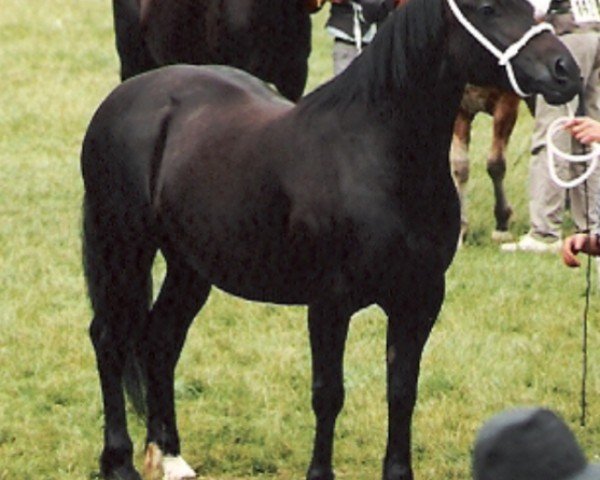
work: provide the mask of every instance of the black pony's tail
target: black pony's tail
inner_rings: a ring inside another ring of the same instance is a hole
[[[124,367],[123,376],[123,385],[128,399],[135,413],[145,419],[147,414],[147,379],[146,366],[143,355],[136,351],[136,347],[128,354]]]
[[[116,343],[121,340],[120,346],[126,354],[123,364],[122,382],[126,393],[136,413],[143,417],[146,413],[146,402],[147,380],[143,341],[150,314],[152,295],[152,283],[151,268],[155,250],[147,245],[136,244],[121,237],[117,234],[126,230],[125,224],[120,223],[127,217],[114,215],[115,209],[110,209],[109,202],[91,202],[86,193],[83,204],[83,264],[89,297],[94,313],[94,318],[90,327],[90,334],[98,355],[98,348],[106,357],[106,349],[117,348]],[[114,318],[117,313],[122,318]]]

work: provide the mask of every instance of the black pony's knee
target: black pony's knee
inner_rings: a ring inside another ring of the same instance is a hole
[[[345,395],[343,386],[336,386],[325,384],[319,384],[317,385],[313,385],[312,400],[312,404],[313,410],[317,418],[322,419],[337,417],[343,407]]]

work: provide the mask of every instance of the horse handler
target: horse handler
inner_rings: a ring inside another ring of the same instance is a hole
[[[562,257],[565,264],[571,267],[576,267],[580,266],[580,262],[575,256],[580,252],[595,256],[600,256],[600,229],[596,228],[591,234],[581,233],[577,233],[566,238],[562,247]],[[600,122],[588,117],[576,117],[566,124],[565,128],[572,134],[575,139],[584,144],[590,144],[596,142],[600,142]],[[595,207],[600,211],[600,204]]]
[[[333,52],[333,61],[334,75],[341,73],[361,51],[365,47],[369,44],[374,37],[378,26],[393,9],[397,0],[331,0],[331,6],[330,15],[326,24],[327,31],[334,39]]]
[[[566,193],[565,189],[555,184],[548,171],[548,150],[546,142],[546,134],[549,127],[556,119],[567,115],[577,107],[577,99],[572,100],[569,104],[558,106],[550,106],[539,95],[536,99],[534,128],[532,139],[529,184],[529,205],[530,225],[529,232],[516,242],[502,245],[502,251],[509,252],[521,251],[539,253],[558,253],[562,247],[561,234],[565,207]],[[576,60],[582,72],[583,90],[583,99],[588,116],[600,121],[600,11],[595,0],[551,0],[545,20],[553,25],[557,34],[569,49]],[[581,232],[585,231],[588,225],[593,229],[599,225],[598,211],[593,207],[588,213],[585,208],[587,195],[591,206],[595,207],[600,193],[600,169],[590,176],[586,188],[582,185],[569,189],[570,211],[577,230]],[[568,165],[561,162],[559,169],[559,177],[564,179],[575,177],[581,173],[582,166],[572,163]],[[555,145],[562,151],[576,151],[577,145],[571,145],[569,139],[565,138]]]

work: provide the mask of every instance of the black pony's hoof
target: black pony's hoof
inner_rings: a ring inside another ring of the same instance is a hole
[[[383,480],[413,480],[413,474],[411,468],[404,465],[398,464],[393,464],[386,467],[383,474]]]
[[[316,467],[314,468],[311,467],[308,472],[306,479],[309,480],[335,480],[335,475],[331,469],[325,469]]]
[[[102,477],[107,480],[142,480],[142,479],[138,472],[130,465],[125,466],[121,466],[109,472],[103,473]]]

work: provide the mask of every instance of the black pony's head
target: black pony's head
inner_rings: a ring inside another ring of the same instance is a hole
[[[499,63],[499,59],[478,40],[459,19],[457,14],[453,11],[449,2],[453,1],[467,21],[490,42],[497,52],[504,52],[512,45],[516,44],[536,25],[533,6],[526,0],[442,0],[445,4],[445,13],[449,27],[448,31],[449,51],[454,63],[470,83],[496,86],[513,89],[506,69]],[[560,104],[569,101],[580,89],[580,71],[575,61],[563,43],[549,29],[533,35],[517,49],[517,53],[510,60],[516,83],[523,93],[541,93],[549,104]]]

